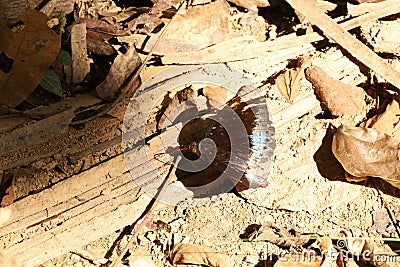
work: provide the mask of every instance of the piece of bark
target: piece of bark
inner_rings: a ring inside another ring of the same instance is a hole
[[[389,136],[374,129],[341,125],[337,130],[334,136],[332,144],[332,152],[347,172],[354,176],[359,177],[370,176],[382,178],[394,186],[399,188],[400,176],[400,141]]]
[[[313,84],[317,96],[323,104],[334,116],[346,115],[355,115],[361,113],[363,110],[363,105],[365,96],[365,92],[362,88],[347,84],[346,84],[327,75],[320,67],[313,66],[307,68],[305,72],[306,78]]]
[[[72,61],[72,70],[73,76],[72,82],[76,84],[82,82],[90,71],[90,63],[87,54],[86,30],[86,23],[79,23],[81,24],[76,24],[72,27],[71,32],[71,39]]]
[[[311,23],[319,28],[325,35],[333,40],[347,51],[355,58],[372,70],[381,76],[394,86],[400,89],[400,74],[395,69],[356,38],[338,25],[331,18],[316,7],[313,0],[286,0],[292,7],[306,17]]]

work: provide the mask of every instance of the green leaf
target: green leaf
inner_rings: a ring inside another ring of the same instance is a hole
[[[61,97],[62,97],[62,87],[60,79],[58,75],[51,69],[47,68],[45,71],[44,75],[40,83],[41,86],[46,90]]]
[[[72,58],[68,52],[64,50],[60,50],[55,61],[55,64],[68,65],[72,65]]]

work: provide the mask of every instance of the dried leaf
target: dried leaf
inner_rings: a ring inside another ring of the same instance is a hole
[[[164,54],[167,53],[187,51],[195,51],[223,41],[228,37],[229,27],[228,19],[229,17],[229,4],[224,0],[218,0],[205,5],[190,6],[181,13],[175,15],[173,24],[171,23],[164,36],[157,45],[157,49],[153,52]]]
[[[309,67],[311,63],[311,57],[310,55],[299,58],[297,62],[297,67],[294,69],[288,69],[282,74],[277,77],[276,84],[279,90],[282,95],[288,102],[293,103],[293,101],[299,94],[301,85],[301,81],[305,76],[304,72],[305,68]]]
[[[79,83],[83,81],[86,76],[90,71],[90,63],[87,54],[86,30],[86,25],[83,23],[79,24],[76,24],[72,27],[71,32],[71,41],[72,59],[72,63],[73,83]]]
[[[367,121],[366,126],[366,127],[375,129],[380,131],[389,135],[392,135],[396,125],[399,123],[400,119],[400,109],[399,102],[395,100],[393,100],[386,108],[385,112],[383,114],[377,115]]]
[[[164,23],[163,20],[158,17],[154,14],[145,13],[140,15],[138,15],[140,16],[131,22],[133,23],[129,23],[129,27],[132,31],[134,30],[138,32],[139,33],[146,34],[150,35],[152,33]]]
[[[399,187],[400,177],[400,141],[374,129],[341,125],[337,130],[334,136],[332,146],[332,152],[347,172],[356,177],[371,176],[380,177],[390,183],[394,186]]]
[[[187,108],[187,105],[190,105],[190,102],[187,100],[191,100],[197,97],[197,92],[190,86],[189,86],[176,93],[172,99],[166,99],[166,101],[169,101],[166,107],[161,109],[160,112],[161,116],[157,125],[158,129],[162,129],[168,126],[172,123],[171,118],[171,113],[174,112],[175,114],[179,114],[184,108]],[[178,109],[176,108],[181,104],[183,104]]]
[[[325,73],[320,67],[313,66],[307,68],[305,72],[306,78],[313,84],[317,96],[331,113],[332,115],[337,116],[348,114],[349,115],[355,115],[361,113],[363,110],[363,105],[365,96],[365,92],[362,88],[347,84],[332,78]]]
[[[190,244],[186,244],[180,243],[175,246],[170,255],[171,260],[173,264],[189,264],[206,265],[212,267],[229,267],[234,266],[230,260],[227,255],[221,252],[217,252],[210,248],[205,246],[201,246]]]
[[[156,266],[154,262],[150,259],[152,258],[150,257],[137,256],[133,254],[134,255],[129,256],[127,260],[129,261],[129,266],[132,267],[144,267],[142,266],[150,267],[154,267]]]
[[[0,35],[2,39],[0,43],[0,51],[4,52],[8,57],[14,60],[11,71],[7,73],[0,71],[0,102],[11,107],[15,107],[28,97],[40,83],[47,67],[51,65],[55,59],[60,48],[60,37],[52,30],[47,25],[48,17],[42,13],[34,10],[29,9],[18,18],[25,24],[21,31],[14,33],[0,20]]]
[[[105,99],[109,99],[115,96],[121,88],[122,84],[124,84],[133,72],[140,64],[141,60],[134,46],[131,46],[125,54],[118,55],[115,59],[107,76],[105,80],[101,84],[97,86],[96,91],[100,98]]]

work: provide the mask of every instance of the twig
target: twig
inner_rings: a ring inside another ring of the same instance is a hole
[[[157,207],[156,203],[160,198],[168,184],[170,184],[175,176],[171,174],[176,170],[176,169],[180,161],[180,156],[178,156],[175,161],[171,166],[168,172],[166,177],[163,182],[160,186],[158,191],[148,206],[146,210],[136,221],[131,227],[133,233],[131,238],[115,261],[112,263],[111,267],[116,267],[121,261],[124,256],[127,252],[129,248],[133,245],[142,229],[146,223],[146,222],[150,221],[154,212],[156,207]]]

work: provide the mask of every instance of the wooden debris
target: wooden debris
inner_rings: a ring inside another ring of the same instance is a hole
[[[72,58],[73,62],[72,63],[73,83],[78,83],[82,82],[90,71],[90,62],[87,55],[86,31],[86,23],[81,23],[73,26],[71,32],[71,42]]]
[[[302,14],[313,24],[322,30],[327,37],[331,38],[346,50],[354,57],[375,72],[380,75],[390,83],[400,90],[400,73],[393,69],[391,65],[390,65],[361,42],[337,24],[327,15],[323,13],[319,9],[315,7],[313,0],[286,0],[293,8]]]

